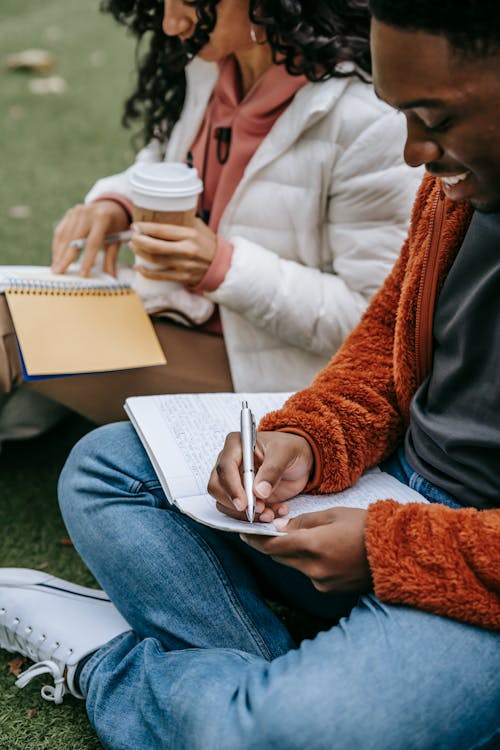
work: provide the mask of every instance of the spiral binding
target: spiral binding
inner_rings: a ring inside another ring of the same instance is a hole
[[[130,285],[124,283],[118,282],[111,284],[99,284],[92,280],[80,279],[74,282],[70,282],[44,281],[36,279],[21,279],[14,277],[6,277],[2,282],[1,286],[5,291],[16,294],[71,295],[83,295],[102,296],[121,295],[132,293]]]

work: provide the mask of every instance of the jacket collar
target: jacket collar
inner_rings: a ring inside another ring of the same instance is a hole
[[[245,189],[247,184],[254,176],[260,170],[289,150],[295,141],[301,137],[302,133],[329,113],[348,85],[350,78],[333,78],[321,83],[308,83],[298,91],[291,103],[274,124],[271,130],[261,143],[245,169],[243,176],[222,215],[219,225],[219,230],[224,236],[224,227],[231,218],[234,207],[238,205],[240,196]]]
[[[249,177],[290,148],[293,143],[308,128],[330,111],[349,84],[350,78],[333,78],[320,83],[308,83],[299,90],[288,107],[275,123],[270,132],[262,142],[247,166],[244,177]],[[201,125],[203,117],[218,76],[218,65],[195,58],[186,69],[187,83],[186,98],[182,117],[175,127],[167,148],[167,159],[184,160],[189,149],[192,144]]]
[[[350,82],[350,78],[333,78],[320,83],[308,83],[297,92],[294,98],[283,114],[277,120],[268,135],[262,142],[247,166],[244,177],[249,177],[288,150],[302,133],[329,113]]]
[[[186,96],[180,120],[175,125],[167,145],[166,154],[166,159],[174,161],[185,161],[188,152],[194,141],[203,120],[204,114],[216,83],[218,75],[218,66],[213,63],[207,63],[195,57],[186,69],[186,79],[187,83]]]

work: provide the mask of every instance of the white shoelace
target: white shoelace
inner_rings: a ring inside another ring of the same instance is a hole
[[[41,689],[41,695],[45,700],[60,704],[63,702],[63,698],[67,691],[63,667],[54,661],[46,660],[37,663],[33,665],[19,675],[15,683],[17,687],[22,688],[26,686],[31,680],[43,674],[51,674],[54,680],[54,686],[50,685],[44,685]]]
[[[29,626],[23,628],[21,621],[18,617],[13,618],[9,626],[3,621],[7,613],[5,609],[0,608],[0,646],[10,652],[16,652],[27,657],[36,663],[20,674],[15,683],[17,687],[23,688],[34,678],[43,674],[51,674],[54,680],[54,685],[44,685],[41,690],[41,694],[44,699],[58,704],[62,703],[63,697],[68,692],[64,673],[65,667],[64,663],[52,659],[53,654],[62,646],[58,641],[48,646],[46,635],[41,635],[33,641],[31,640],[33,629]],[[68,656],[72,654],[72,649],[68,649]],[[40,654],[43,648],[43,656]]]

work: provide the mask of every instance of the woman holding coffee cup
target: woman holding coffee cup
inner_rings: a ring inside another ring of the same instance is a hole
[[[139,60],[137,88],[126,104],[124,123],[141,118],[146,146],[138,155],[135,169],[160,162],[194,165],[203,183],[195,219],[183,225],[176,222],[134,220],[133,169],[97,182],[82,205],[71,208],[55,230],[52,267],[62,273],[76,257],[70,241],[87,238],[80,266],[88,273],[106,236],[133,227],[131,243],[143,279],[175,284],[182,299],[176,312],[169,299],[164,306],[174,319],[154,317],[155,328],[167,354],[168,365],[127,372],[44,381],[29,387],[99,422],[121,419],[125,396],[157,392],[293,390],[303,387],[328,360],[358,320],[392,266],[403,240],[419,175],[403,164],[404,122],[377,99],[370,84],[369,19],[366,0],[288,2],[265,0],[164,0],[105,0],[102,6],[150,47]],[[105,245],[104,269],[115,273],[119,244]],[[178,324],[189,318],[196,323],[189,328]]]

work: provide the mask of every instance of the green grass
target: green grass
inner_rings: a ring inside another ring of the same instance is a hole
[[[32,47],[48,49],[56,56],[58,63],[55,73],[63,77],[69,86],[64,94],[36,95],[29,91],[30,74],[6,71],[2,66],[0,73],[0,142],[2,146],[2,177],[0,181],[1,263],[49,261],[51,226],[70,206],[81,200],[96,178],[124,168],[131,161],[130,136],[119,124],[123,99],[130,88],[133,59],[133,42],[112,19],[99,13],[97,0],[12,0],[6,3],[0,2],[0,47],[2,58],[17,51]],[[28,205],[32,212],[27,220],[9,218],[9,208],[18,205]]]
[[[131,161],[130,134],[119,126],[122,102],[132,83],[133,42],[110,18],[98,13],[98,0],[0,0],[0,134],[1,151],[0,194],[0,264],[49,262],[52,225],[69,207],[80,200],[96,178],[124,168]],[[73,549],[60,543],[67,535],[55,501],[58,474],[73,443],[92,426],[80,418],[72,417],[40,439],[4,445],[0,457],[0,566],[38,567],[87,585],[93,585],[90,575]],[[70,699],[58,708],[43,701],[38,693],[44,678],[21,691],[16,688],[8,667],[11,656],[0,652],[0,750],[93,750],[100,747],[87,721],[83,703]],[[7,55],[32,47],[48,49],[58,60],[56,73],[66,79],[67,89],[63,95],[34,95],[29,89],[31,74],[7,71],[2,63]],[[29,218],[11,218],[12,206],[29,206]]]

